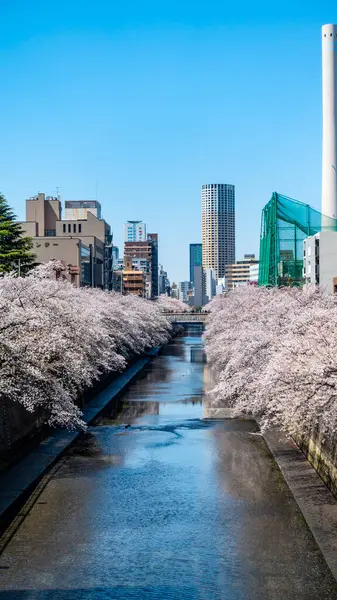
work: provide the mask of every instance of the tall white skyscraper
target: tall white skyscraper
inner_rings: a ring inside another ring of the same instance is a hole
[[[128,221],[124,226],[124,242],[140,242],[147,241],[146,228],[146,224],[140,221]]]
[[[337,137],[336,133],[337,105],[337,25],[330,24],[322,26],[322,76],[323,108],[323,137],[322,160],[322,214],[332,217],[337,218]]]
[[[202,265],[204,269],[213,269],[215,280],[225,276],[225,269],[227,264],[231,264],[235,262],[235,186],[227,184],[207,184],[202,186]]]

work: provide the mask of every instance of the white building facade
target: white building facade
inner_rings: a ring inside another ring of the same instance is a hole
[[[209,302],[211,301],[216,294],[216,285],[215,270],[210,268],[209,269],[205,269],[204,274],[205,272],[205,286],[206,298],[207,296]]]
[[[146,224],[140,221],[128,221],[124,226],[124,242],[143,242],[147,241]]]
[[[259,264],[257,263],[255,264],[251,264],[249,268],[249,282],[258,284],[259,272]]]
[[[330,217],[337,218],[337,122],[337,25],[329,24],[322,27],[322,96],[323,110],[322,163],[322,214]]]
[[[183,281],[178,283],[178,296],[181,301],[186,302],[188,301],[188,294],[192,289],[192,283],[189,281]]]
[[[216,295],[220,295],[227,291],[227,289],[226,280],[225,277],[218,279],[216,287]]]
[[[309,237],[303,241],[303,252],[304,256],[303,263],[303,277],[306,285],[318,285],[328,293],[335,293],[337,282],[337,232],[333,231],[323,231]]]

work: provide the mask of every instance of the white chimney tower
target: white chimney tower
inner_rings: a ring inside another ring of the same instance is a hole
[[[337,25],[330,24],[322,26],[322,77],[323,99],[323,136],[322,159],[322,213],[328,216],[337,218],[337,125]]]

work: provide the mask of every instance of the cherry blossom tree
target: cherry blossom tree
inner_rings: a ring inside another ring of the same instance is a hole
[[[170,336],[171,326],[156,304],[133,296],[125,297],[93,288],[76,288],[61,278],[55,280],[55,269],[60,270],[58,265],[52,263],[35,268],[26,278],[7,276],[0,279],[0,375],[1,379],[0,394],[7,399],[20,402],[32,413],[38,407],[45,411],[49,423],[70,428],[84,425],[76,401],[85,388],[90,387],[103,373],[123,370],[130,357],[144,352],[149,348],[166,342]]]
[[[335,386],[337,382],[337,353],[335,346],[337,327],[337,305],[335,297],[326,295],[321,290],[314,288],[301,289],[297,288],[257,288],[250,286],[235,290],[224,297],[221,305],[213,306],[205,335],[206,350],[209,362],[215,373],[218,382],[212,393],[212,401],[215,406],[230,406],[241,412],[260,416],[263,429],[277,423],[289,432],[306,434],[318,427],[327,436],[333,435],[337,422],[337,410]]]
[[[161,294],[155,302],[162,312],[171,313],[175,313],[188,312],[191,310],[189,306],[180,300]]]

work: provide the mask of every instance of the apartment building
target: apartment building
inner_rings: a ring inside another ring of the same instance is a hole
[[[228,290],[230,291],[236,287],[242,286],[248,284],[250,280],[251,267],[254,265],[258,265],[259,261],[255,258],[255,254],[245,254],[243,260],[236,261],[235,263],[226,266],[226,277],[225,277]]]

